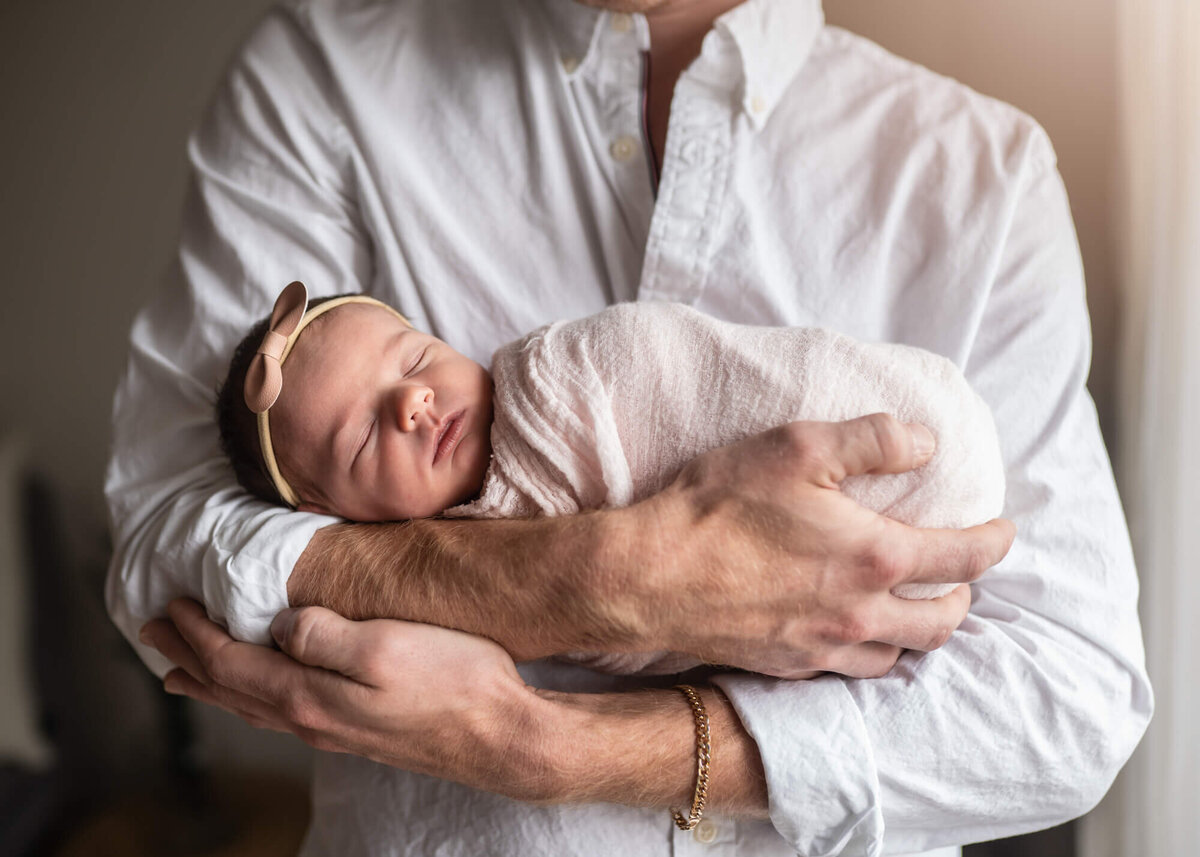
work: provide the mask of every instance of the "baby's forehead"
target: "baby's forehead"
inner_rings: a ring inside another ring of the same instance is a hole
[[[390,343],[412,331],[411,327],[385,308],[366,304],[346,304],[335,308],[313,319],[300,334],[282,367],[284,375],[306,375],[323,370],[332,371],[344,371],[348,363],[362,363],[367,355],[377,355]]]
[[[280,428],[289,434],[295,432],[324,434],[330,420],[335,421],[355,402],[373,394],[381,360],[394,351],[413,329],[386,308],[367,304],[346,304],[332,309],[315,318],[304,328],[282,366],[283,384],[279,399],[274,409]]]
[[[394,311],[384,305],[361,302],[352,302],[337,306],[314,319],[307,330],[302,333],[297,343],[303,340],[305,335],[313,328],[319,329],[324,326],[360,328],[364,326],[377,327],[381,329],[412,329],[410,324],[405,321]]]

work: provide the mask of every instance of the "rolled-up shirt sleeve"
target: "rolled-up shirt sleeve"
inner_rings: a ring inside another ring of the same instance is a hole
[[[105,590],[110,615],[149,666],[161,675],[170,664],[136,640],[142,623],[163,613],[169,599],[186,594],[206,603],[210,615],[243,641],[268,642],[270,620],[287,605],[286,580],[313,533],[336,519],[286,510],[251,498],[237,484],[220,448],[214,413],[216,394],[235,346],[255,321],[266,315],[277,292],[292,279],[304,280],[315,295],[362,290],[370,280],[372,262],[347,179],[351,154],[318,57],[286,17],[273,13],[262,23],[229,72],[188,146],[191,174],[178,254],[158,295],[133,323],[129,361],[114,403],[114,445],[105,483],[115,549]]]
[[[887,677],[864,681],[829,675],[806,683],[735,674],[718,679],[762,752],[773,825],[801,855],[907,853],[1045,828],[1081,814],[1098,802],[1140,738],[1153,711],[1137,613],[1137,582],[1128,535],[1092,402],[1085,388],[1091,349],[1081,261],[1067,199],[1049,142],[1039,130],[1029,142],[1021,184],[1003,232],[990,288],[964,369],[969,380],[994,411],[1009,480],[1005,516],[1017,523],[1018,537],[1007,558],[974,585],[971,614],[944,647],[930,654],[906,653]]]

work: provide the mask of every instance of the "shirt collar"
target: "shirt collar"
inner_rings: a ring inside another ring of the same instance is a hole
[[[716,20],[713,32],[726,35],[734,41],[740,54],[743,73],[741,107],[757,129],[765,122],[796,75],[807,60],[824,23],[821,0],[747,0]]]
[[[601,26],[606,17],[606,13],[571,0],[541,0],[542,14],[552,33],[559,53],[559,59],[568,75],[572,75],[593,57]]]
[[[791,81],[806,61],[824,24],[821,0],[747,0],[716,20],[711,36],[732,41],[740,57],[742,80],[730,82],[741,85],[741,107],[757,129],[765,122]],[[585,66],[594,61],[601,28],[612,13],[600,11],[570,0],[542,0],[545,17],[554,35],[564,67],[569,74],[582,72]]]

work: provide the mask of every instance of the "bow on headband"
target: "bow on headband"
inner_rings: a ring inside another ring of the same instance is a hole
[[[282,389],[282,375],[281,364],[286,352],[289,340],[300,327],[307,308],[307,290],[303,283],[295,280],[283,290],[277,299],[270,317],[268,329],[247,372],[244,388],[244,398],[247,406],[253,413],[262,414],[276,402]]]

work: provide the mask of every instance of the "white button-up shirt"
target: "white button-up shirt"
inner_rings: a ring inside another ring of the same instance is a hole
[[[1007,514],[1020,528],[1012,553],[976,585],[972,614],[941,650],[905,656],[884,679],[791,682],[738,674],[717,679],[760,748],[769,787],[770,823],[719,818],[685,834],[662,812],[607,805],[531,806],[339,754],[319,757],[307,855],[897,854],[1022,832],[1080,814],[1098,800],[1142,733],[1152,706],[1135,607],[1137,587],[1127,534],[1085,381],[1090,350],[1081,265],[1066,196],[1046,134],[1027,116],[824,23],[819,0],[749,0],[720,19],[676,87],[660,177],[656,176],[642,124],[648,27],[643,16],[602,13],[565,0],[297,1],[269,14],[240,52],[188,149],[194,173],[175,276],[134,324],[130,362],[115,403],[116,442],[107,484],[117,546],[107,588],[111,614],[129,638],[174,595],[194,595],[240,638],[265,642],[270,618],[286,604],[286,578],[314,531],[332,520],[268,506],[241,492],[219,450],[212,415],[215,389],[234,345],[287,281],[302,278],[316,294],[363,290],[399,307],[411,320],[483,362],[497,346],[551,320],[589,314],[617,300],[677,300],[737,323],[829,326],[861,339],[910,343],[950,357],[994,410],[1008,472]],[[527,679],[555,687],[604,689],[631,683],[555,663],[523,666]]]

